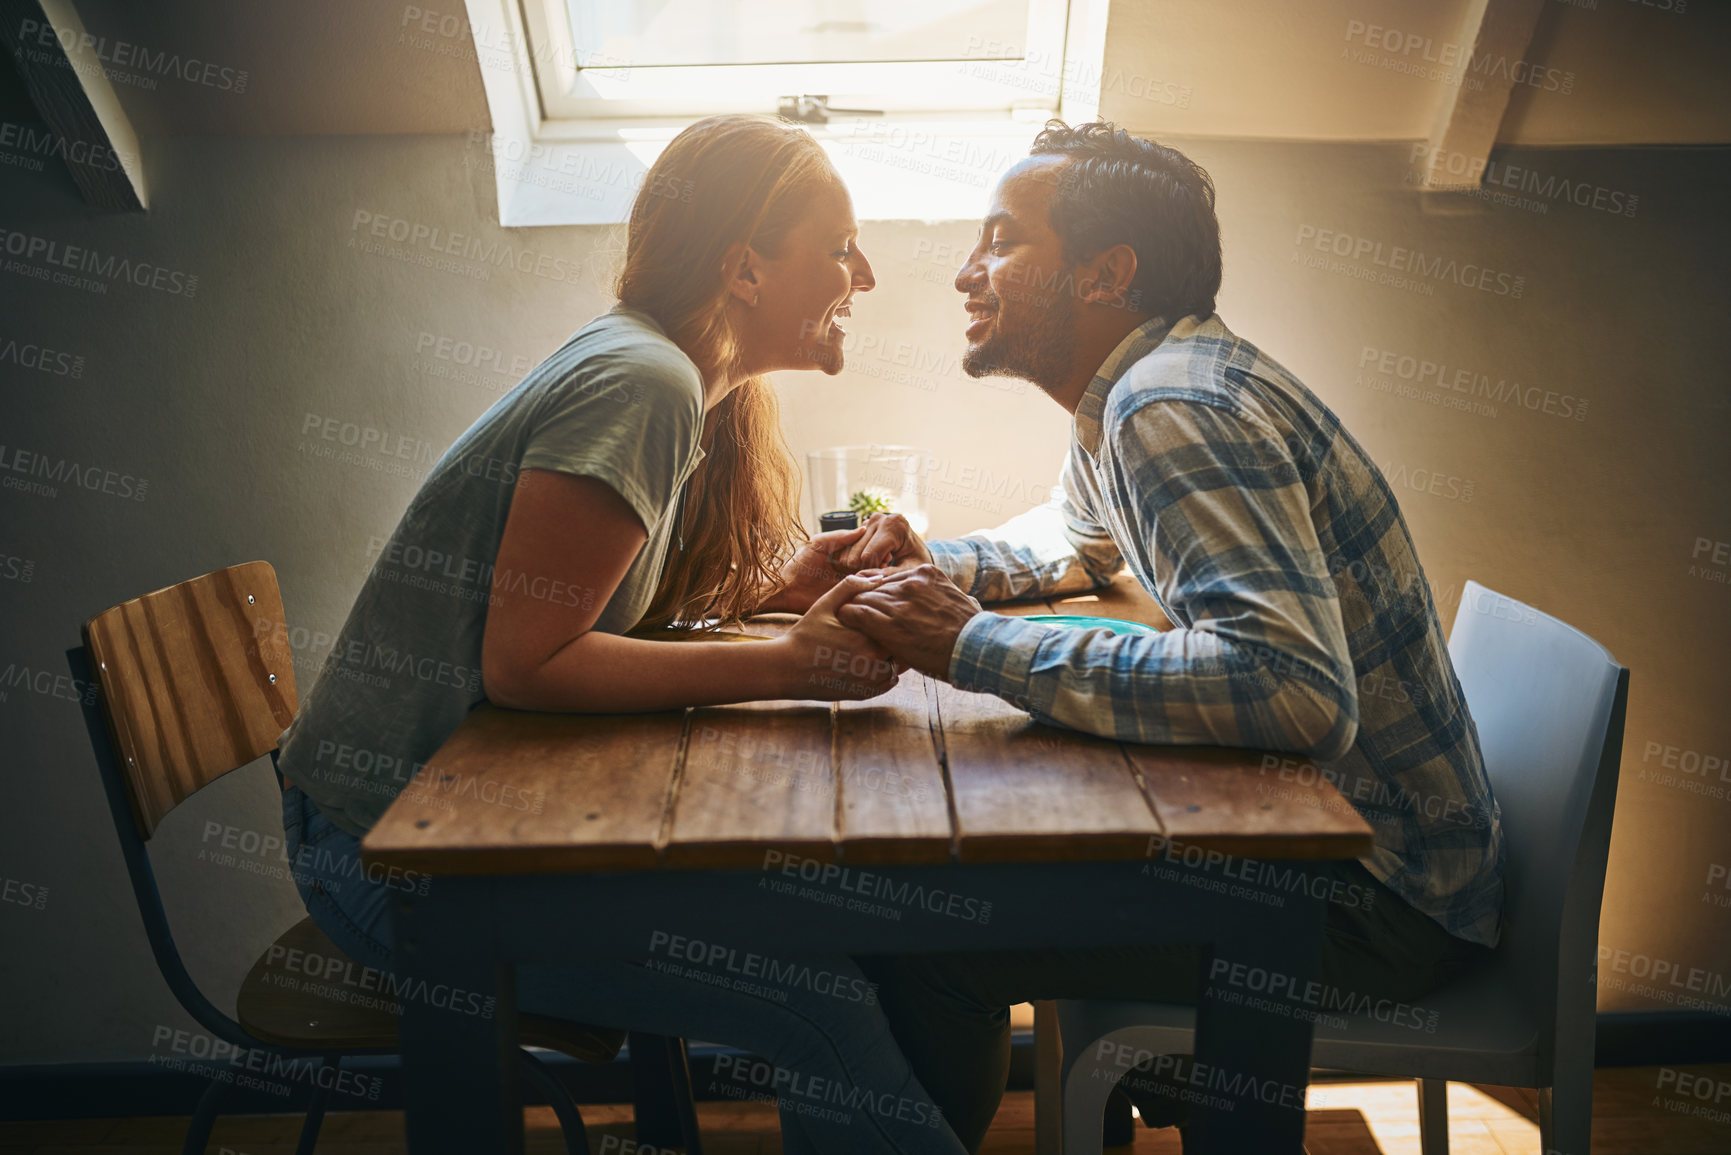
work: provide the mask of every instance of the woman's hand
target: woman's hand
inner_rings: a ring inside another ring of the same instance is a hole
[[[841,578],[809,609],[789,632],[769,644],[781,648],[783,673],[786,679],[783,696],[791,699],[858,700],[874,697],[894,687],[901,671],[885,649],[862,634],[840,624],[835,611],[859,593],[875,588],[883,578],[852,575]]]
[[[781,588],[758,607],[758,612],[804,613],[845,575],[867,568],[901,569],[931,562],[931,553],[903,515],[873,513],[860,528],[818,534],[803,545],[780,571]]]
[[[804,613],[851,570],[840,565],[838,555],[865,535],[866,527],[820,533],[803,544],[780,570],[780,589],[758,606],[757,613],[781,612]]]
[[[859,597],[837,607],[839,619],[887,649],[895,660],[938,679],[948,680],[952,654],[963,628],[983,610],[978,601],[963,592],[935,566],[926,565],[883,574],[881,581],[865,588]],[[869,581],[872,575],[862,574],[856,577]]]
[[[900,568],[932,563],[932,557],[925,544],[902,514],[872,514],[861,529],[862,537],[842,552],[838,562],[846,572],[870,568]]]

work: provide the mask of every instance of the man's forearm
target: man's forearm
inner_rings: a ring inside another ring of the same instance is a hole
[[[958,586],[984,603],[1089,590],[1107,583],[1123,563],[1115,548],[1101,552],[1107,556],[1086,557],[1058,530],[1041,533],[975,533],[959,538],[927,543],[936,565]],[[1029,529],[1016,520],[1001,529]]]
[[[952,654],[949,676],[959,688],[995,694],[1041,719],[1108,738],[1149,744],[1208,744],[1301,751],[1323,758],[1337,757],[1351,747],[1356,733],[1356,693],[1348,672],[1325,668],[1326,655],[1304,659],[1246,639],[1231,639],[1211,631],[1175,629],[1157,635],[1116,636],[986,613],[978,615],[963,628]]]

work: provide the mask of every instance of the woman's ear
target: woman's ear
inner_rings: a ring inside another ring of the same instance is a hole
[[[727,292],[749,306],[755,306],[758,302],[761,287],[759,275],[762,267],[761,259],[754,249],[742,241],[729,247],[724,257],[723,274]]]

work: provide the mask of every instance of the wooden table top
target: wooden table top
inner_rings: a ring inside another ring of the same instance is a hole
[[[760,868],[770,851],[856,865],[1138,859],[1187,845],[1259,859],[1361,858],[1372,850],[1371,827],[1320,775],[1263,770],[1264,754],[1247,750],[1124,744],[1037,724],[1027,714],[990,695],[967,693],[910,670],[892,692],[865,702],[776,701],[635,715],[562,715],[477,707],[395,801],[362,843],[365,859],[432,874],[512,874],[668,868]],[[1093,594],[991,607],[995,612],[1120,617],[1169,628],[1157,605],[1125,574]],[[777,633],[791,619],[754,619],[748,632]]]

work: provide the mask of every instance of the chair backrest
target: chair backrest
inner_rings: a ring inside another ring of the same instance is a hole
[[[1505,923],[1497,960],[1530,999],[1541,1024],[1540,1060],[1584,1045],[1591,1053],[1598,926],[1621,751],[1629,674],[1604,647],[1580,631],[1525,604],[1468,581],[1448,647],[1477,729],[1491,786],[1501,810],[1505,853]]]
[[[83,635],[115,759],[122,773],[139,836],[147,840],[167,813],[204,785],[276,748],[278,736],[294,717],[298,703],[283,606],[274,569],[266,562],[255,561],[222,569],[116,605],[85,622]]]

